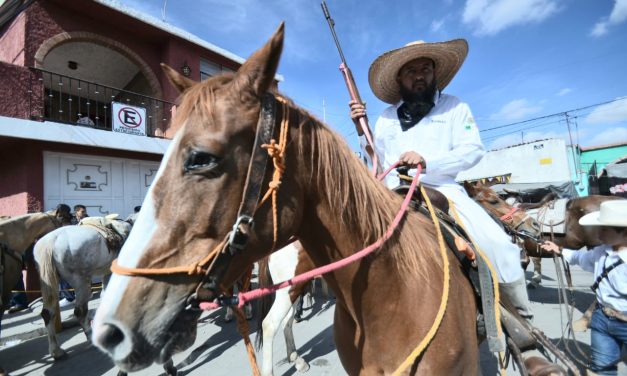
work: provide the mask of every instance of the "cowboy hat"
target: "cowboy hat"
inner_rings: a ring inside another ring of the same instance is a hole
[[[600,210],[585,215],[579,219],[579,224],[585,226],[604,226],[627,227],[627,200],[613,200],[611,201],[606,201],[601,203]]]
[[[396,80],[398,72],[406,63],[419,58],[429,58],[435,62],[435,77],[439,90],[443,90],[448,85],[459,69],[464,61],[468,52],[468,45],[465,39],[457,39],[445,42],[427,43],[423,41],[417,41],[409,43],[403,47],[386,52],[378,57],[370,66],[368,78],[371,88],[376,96],[386,103],[395,104],[401,99],[399,86]]]

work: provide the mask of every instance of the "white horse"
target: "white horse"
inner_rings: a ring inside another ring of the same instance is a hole
[[[273,375],[273,341],[279,329],[283,327],[287,351],[287,359],[290,363],[294,363],[297,370],[304,373],[310,368],[309,364],[297,353],[294,338],[292,327],[294,319],[294,304],[303,291],[304,285],[296,285],[289,288],[280,289],[275,293],[274,300],[270,309],[265,316],[264,301],[260,302],[260,311],[259,316],[263,319],[260,331],[257,335],[257,347],[263,346],[263,357],[261,375],[266,376]],[[272,281],[263,281],[266,262],[260,262],[259,275],[260,285],[264,285],[269,282],[282,282],[295,276],[297,268],[301,273],[313,268],[313,264],[303,265],[301,256],[301,264],[299,268],[299,252],[303,249],[297,241],[270,255],[267,266]]]
[[[61,313],[56,310],[58,298],[58,289],[60,277],[70,283],[74,288],[76,293],[74,314],[89,340],[91,330],[88,318],[88,302],[91,296],[91,281],[93,276],[102,276],[104,287],[109,278],[111,262],[116,258],[121,245],[127,237],[132,227],[130,223],[116,219],[117,215],[110,215],[106,217],[89,217],[82,221],[81,225],[61,227],[47,234],[35,244],[34,252],[35,260],[39,269],[43,302],[42,317],[48,330],[49,351],[52,357],[56,360],[66,356],[65,351],[57,343],[55,327],[55,317]],[[102,226],[112,229],[113,233],[109,234],[109,238],[118,236],[117,245],[109,244],[105,238],[107,234],[98,229]]]

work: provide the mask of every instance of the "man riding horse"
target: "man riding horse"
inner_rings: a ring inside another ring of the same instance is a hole
[[[485,153],[478,130],[468,105],[452,95],[444,94],[443,91],[456,74],[465,59],[468,49],[467,42],[462,39],[437,43],[413,42],[401,48],[386,52],[375,60],[369,70],[369,83],[375,95],[390,105],[377,120],[374,133],[375,147],[384,169],[398,161],[410,167],[423,166],[422,185],[439,190],[451,201],[468,233],[494,266],[500,283],[501,290],[515,306],[521,316],[529,320],[533,317],[525,285],[524,273],[520,266],[519,259],[520,250],[479,205],[472,200],[455,180],[457,174],[477,164]],[[365,104],[350,101],[351,116],[357,127],[358,119],[366,115]],[[389,174],[386,183],[391,189],[399,181]]]

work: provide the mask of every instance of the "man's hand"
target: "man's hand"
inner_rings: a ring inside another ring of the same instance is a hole
[[[545,241],[545,242],[540,245],[540,246],[542,249],[552,253],[554,253],[558,255],[561,255],[561,250],[559,246],[553,242],[551,241]]]
[[[413,151],[409,151],[402,154],[399,158],[399,164],[402,165],[407,166],[411,168],[417,168],[418,165],[421,165],[426,170],[426,162],[422,156],[418,153]]]
[[[366,110],[365,103],[360,103],[354,100],[349,101],[350,112],[350,116],[354,123],[357,125],[360,118],[366,116]]]

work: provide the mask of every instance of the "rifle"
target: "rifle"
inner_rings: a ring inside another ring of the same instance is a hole
[[[341,46],[334,28],[335,23],[331,16],[325,1],[321,1],[321,5],[322,9],[331,31],[335,43],[341,59],[341,63],[339,67],[352,100],[359,103],[363,103],[360,96],[351,71],[347,63],[344,55]],[[356,125],[356,129],[359,136],[365,135],[368,144],[364,147],[369,156],[373,164],[373,173],[376,177],[377,171],[383,171],[377,156],[372,137],[372,133],[369,126],[367,116],[361,116],[358,120],[360,126]]]

